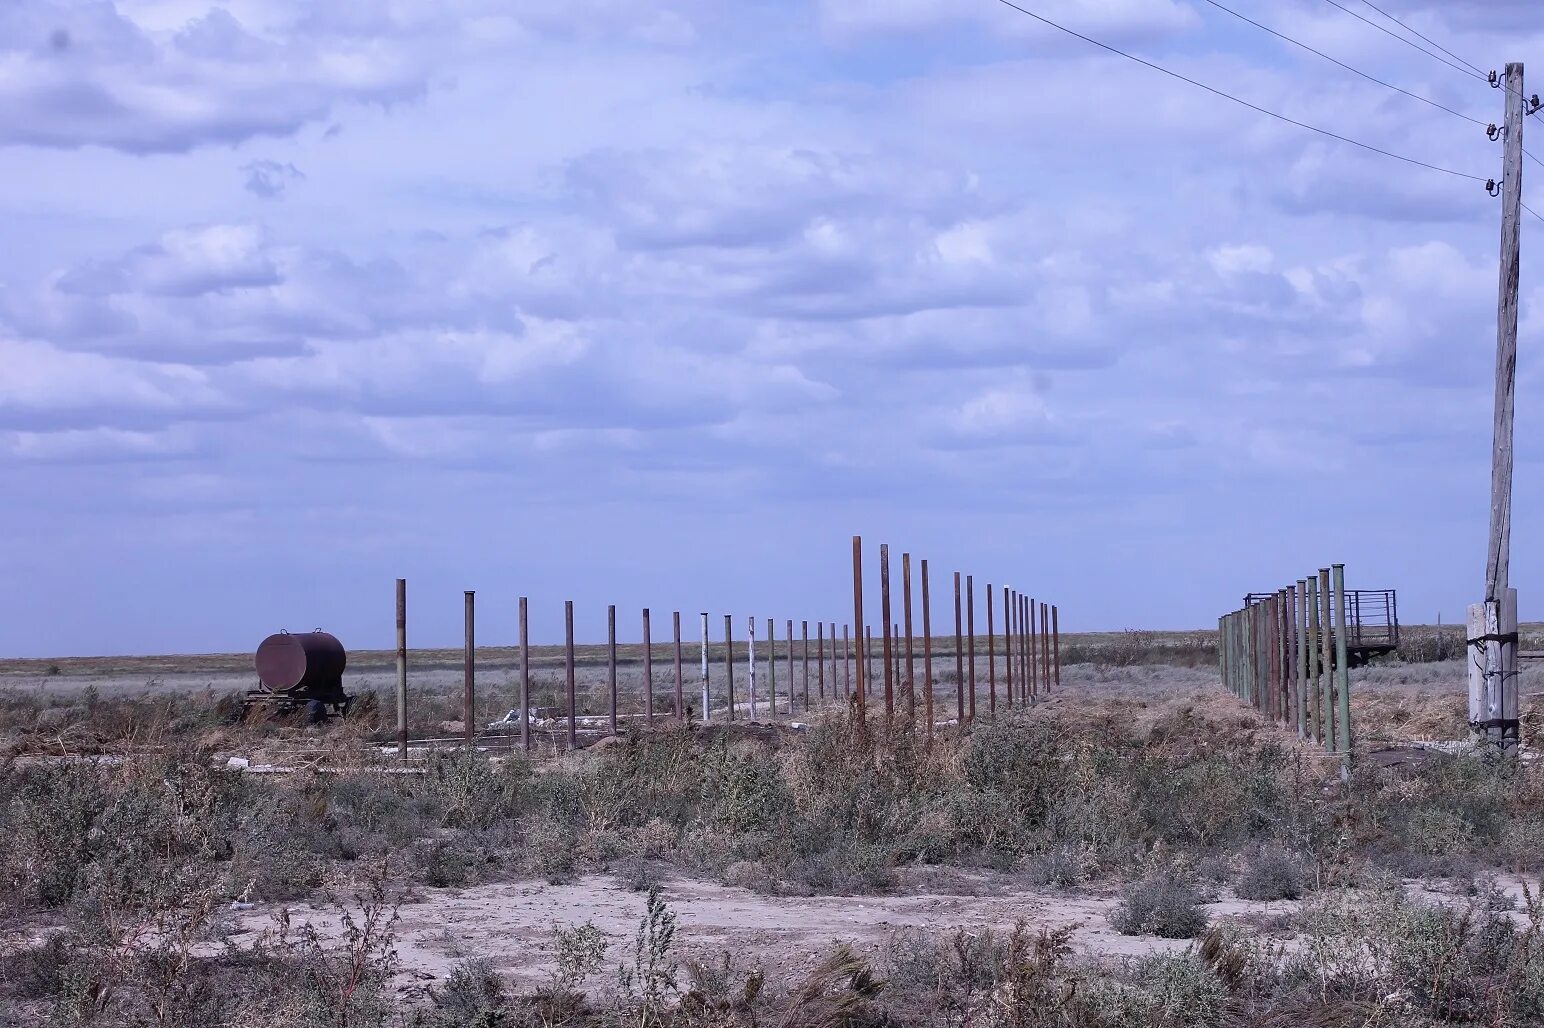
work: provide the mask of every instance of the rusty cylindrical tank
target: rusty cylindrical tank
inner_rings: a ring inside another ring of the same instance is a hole
[[[288,693],[295,696],[329,700],[342,696],[342,677],[347,661],[346,652],[339,640],[328,632],[318,631],[292,634],[283,632],[271,635],[260,644],[255,655],[255,666],[260,681],[265,689],[278,693]]]

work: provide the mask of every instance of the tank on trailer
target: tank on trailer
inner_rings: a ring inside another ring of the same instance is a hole
[[[256,649],[254,663],[260,687],[247,693],[246,707],[263,706],[283,712],[304,707],[312,721],[320,721],[332,713],[345,715],[352,698],[344,692],[342,676],[347,664],[346,650],[335,636],[320,629],[304,633],[279,632],[267,637]]]

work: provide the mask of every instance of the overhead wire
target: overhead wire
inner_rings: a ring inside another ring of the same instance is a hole
[[[1488,180],[1484,177],[1434,164],[1381,148],[1321,127],[1295,119],[1264,107],[1088,36],[1028,9],[1010,0],[997,0],[1002,4],[1059,31],[1107,51],[1287,124],[1405,163],[1460,178],[1483,183]]]
[[[1485,81],[1486,77],[1484,73],[1473,71],[1451,61],[1382,25],[1371,20],[1335,0],[1324,0],[1330,5],[1424,54],[1445,65],[1467,76]]]
[[[1267,26],[1215,0],[1204,0],[1209,4],[1269,34],[1301,48],[1363,78],[1474,124],[1484,127],[1489,123],[1460,112],[1428,98],[1376,77],[1338,59],[1310,45]]]
[[[1450,57],[1458,61],[1482,76],[1485,74],[1480,68],[1416,30],[1397,17],[1377,5],[1370,0],[1361,0],[1364,4],[1413,35],[1428,43]]]

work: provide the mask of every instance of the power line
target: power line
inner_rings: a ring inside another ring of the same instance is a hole
[[[1003,4],[1048,26],[1134,62],[1280,121],[1405,163],[1472,181],[1485,182],[1483,177],[1440,166],[1386,150],[1311,124],[1305,123],[1260,106],[1083,34],[1018,5],[1010,0],[998,0]]]
[[[1525,203],[1520,204],[1523,209],[1540,221],[1544,223],[1544,216],[1541,216]]]
[[[1336,0],[1324,0],[1330,5],[1401,42],[1454,69],[1467,76],[1486,81],[1485,75],[1456,64],[1408,39],[1344,6]]]
[[[1365,79],[1477,125],[1485,127],[1487,123],[1369,74],[1303,42],[1269,27],[1215,0],[1205,0],[1211,5],[1278,38],[1295,45]]]
[[[1442,46],[1369,0],[1361,0],[1370,8],[1414,35],[1483,76],[1485,72],[1470,62]]]

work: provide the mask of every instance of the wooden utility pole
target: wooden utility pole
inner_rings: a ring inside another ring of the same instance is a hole
[[[1473,658],[1470,662],[1470,720],[1486,741],[1510,751],[1518,744],[1518,707],[1516,689],[1517,611],[1516,594],[1508,585],[1513,463],[1513,426],[1520,267],[1520,221],[1522,193],[1523,124],[1525,115],[1523,64],[1507,64],[1502,82],[1506,105],[1502,192],[1502,223],[1497,328],[1490,519],[1484,603],[1469,607],[1468,640]]]

